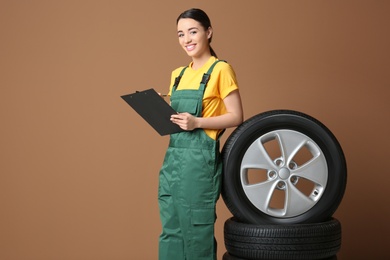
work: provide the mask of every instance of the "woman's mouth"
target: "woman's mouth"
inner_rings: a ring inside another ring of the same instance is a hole
[[[190,44],[192,45],[186,45],[185,47],[187,51],[191,51],[194,50],[195,46],[195,44]]]

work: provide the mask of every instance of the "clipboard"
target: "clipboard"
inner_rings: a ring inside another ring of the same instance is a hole
[[[178,125],[171,122],[170,119],[171,115],[178,113],[153,89],[150,89],[142,91],[138,91],[135,93],[126,95],[122,95],[121,98],[129,105],[151,126],[158,132],[161,136],[180,132],[185,131],[178,126]]]

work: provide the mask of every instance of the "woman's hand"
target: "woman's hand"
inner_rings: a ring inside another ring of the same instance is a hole
[[[177,124],[178,126],[184,130],[190,131],[196,129],[194,128],[198,128],[197,125],[197,118],[186,112],[184,113],[173,114],[170,119],[173,123]]]
[[[188,112],[175,114],[171,116],[171,121],[177,125],[184,130],[192,131],[196,128],[211,129],[222,129],[237,126],[243,122],[243,113],[240,95],[237,89],[232,92],[223,100],[227,111],[225,114],[219,116],[211,117],[195,117],[188,113]]]

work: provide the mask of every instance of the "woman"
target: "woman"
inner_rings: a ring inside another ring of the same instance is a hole
[[[172,72],[171,83],[169,94],[172,106],[178,113],[171,116],[171,121],[179,126],[185,131],[171,135],[169,145],[159,177],[159,189],[158,193],[162,231],[159,240],[159,260],[216,260],[216,242],[214,236],[214,225],[216,218],[216,203],[220,195],[222,166],[219,150],[219,138],[225,128],[237,126],[242,123],[243,117],[242,106],[234,71],[228,63],[218,60],[215,53],[210,45],[213,33],[210,21],[206,13],[199,9],[191,9],[182,13],[177,19],[177,32],[180,45],[192,60],[189,66],[178,68]]]

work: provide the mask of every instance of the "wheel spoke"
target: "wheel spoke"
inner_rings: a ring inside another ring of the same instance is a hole
[[[290,131],[277,131],[277,136],[281,150],[282,156],[285,160],[286,163],[290,162],[297,152],[307,143],[308,139],[307,137],[303,135],[296,132]]]
[[[274,190],[277,182],[273,181],[268,181],[264,182],[252,185],[247,185],[243,187],[246,194],[248,198],[253,204],[256,207],[264,212],[266,212],[268,209],[269,204]]]
[[[242,161],[242,168],[246,168],[247,169],[251,168],[264,169],[270,169],[274,168],[274,164],[273,162],[260,140],[256,140],[248,149],[246,152]]]
[[[304,178],[313,182],[320,186],[325,187],[327,182],[328,173],[327,172],[327,165],[325,159],[322,155],[319,155],[314,158],[295,170],[293,173],[295,175]]]
[[[301,213],[306,211],[312,207],[315,203],[314,201],[309,198],[301,192],[293,185],[289,183],[286,190],[285,209],[285,215],[289,216],[301,214]]]

